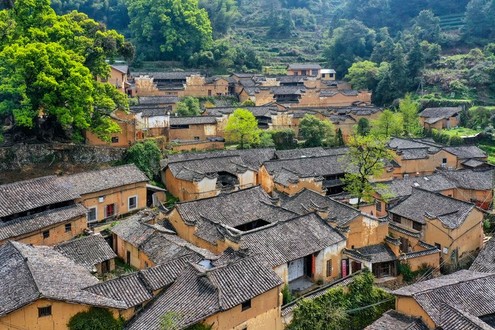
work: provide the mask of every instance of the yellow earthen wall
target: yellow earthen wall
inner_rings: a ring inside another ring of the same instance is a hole
[[[395,304],[396,306],[395,310],[399,312],[409,316],[418,317],[422,318],[423,322],[425,322],[429,329],[435,329],[436,325],[433,321],[419,304],[411,297],[400,296],[396,296],[396,300]]]

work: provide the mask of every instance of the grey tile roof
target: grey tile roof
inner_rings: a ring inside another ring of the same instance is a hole
[[[453,315],[447,318],[441,305],[446,304],[463,313],[469,314],[477,318],[481,316],[487,315],[495,313],[495,306],[492,301],[495,301],[495,274],[491,273],[479,273],[466,270],[462,270],[455,273],[407,286],[393,292],[394,295],[405,296],[409,296],[415,299],[416,301],[438,326],[447,322],[448,318],[455,318],[449,322],[449,324],[460,317]],[[442,318],[442,311],[444,315]]]
[[[106,169],[86,172],[70,175],[64,178],[66,181],[73,185],[75,191],[81,195],[124,186],[126,185],[144,182],[148,182],[149,180],[147,176],[137,168],[134,164],[113,167]]]
[[[160,117],[169,115],[172,110],[172,106],[166,106],[168,107],[163,107],[151,108],[141,109],[136,112],[141,112],[141,117],[145,118],[148,117]]]
[[[440,174],[433,174],[435,175],[412,177],[401,179],[397,179],[386,182],[381,182],[375,185],[378,193],[382,195],[388,195],[392,198],[399,198],[411,195],[413,187],[418,187],[428,191],[436,192],[440,192],[444,190],[453,189],[457,186],[445,176]]]
[[[105,239],[100,235],[91,235],[59,244],[54,249],[75,262],[77,264],[82,266],[91,271],[94,266],[107,260],[109,260],[117,257],[117,256]]]
[[[448,171],[441,171],[440,175],[444,176],[446,179],[451,181],[456,187],[465,189],[478,190],[489,190],[494,188],[495,176],[494,178],[495,170],[491,168],[486,170],[470,170]]]
[[[127,74],[129,70],[129,69],[128,65],[109,65],[113,68],[123,73]]]
[[[148,287],[153,291],[166,287],[173,283],[177,277],[184,269],[188,267],[190,262],[197,262],[197,259],[192,258],[191,254],[183,257],[172,260],[166,263],[142,270],[140,271],[142,279],[146,282]]]
[[[214,158],[228,156],[237,156],[241,157],[243,161],[252,167],[260,167],[262,163],[266,161],[274,158],[275,149],[271,148],[263,148],[259,149],[233,150],[226,150],[206,152],[192,153],[181,153],[167,156],[166,163],[171,163],[183,161],[188,160],[192,160],[210,158]]]
[[[327,220],[337,223],[339,225],[344,225],[360,216],[361,212],[348,205],[339,202],[310,190],[304,189],[304,190],[292,197],[282,197],[282,206],[287,209],[301,215],[307,214],[316,211],[328,212],[329,214]]]
[[[288,159],[303,158],[321,156],[325,156],[344,155],[348,152],[348,148],[344,147],[338,148],[332,148],[315,147],[311,148],[305,148],[285,150],[277,150],[275,153],[278,159]]]
[[[273,177],[275,182],[287,186],[292,183],[297,182],[299,178],[318,177],[322,177],[332,175],[342,175],[346,172],[347,162],[345,162],[345,155],[330,155],[332,156],[306,157],[295,159],[290,159],[269,161],[265,162],[264,166]]]
[[[259,168],[249,168],[239,156],[232,155],[230,156],[222,156],[213,158],[211,157],[200,159],[187,160],[179,162],[169,163],[168,167],[175,178],[188,181],[200,181],[206,177],[214,177],[219,172],[226,172],[235,175],[247,172],[249,170],[257,172]]]
[[[389,247],[385,244],[378,244],[374,245],[365,246],[357,249],[345,249],[344,253],[362,260],[366,260],[372,263],[376,263],[387,262],[397,260],[397,258]]]
[[[53,204],[74,200],[80,196],[67,181],[55,176],[44,177],[7,184],[0,186],[0,218],[20,213],[41,207]]]
[[[35,232],[45,228],[49,228],[55,225],[63,223],[86,215],[87,209],[83,206],[79,204],[74,204],[69,206],[45,211],[3,222],[0,221],[0,240],[12,239],[16,237]]]
[[[416,318],[409,316],[405,315],[394,310],[389,310],[381,317],[363,330],[428,330],[428,328],[420,318]]]
[[[339,232],[315,214],[309,214],[290,219],[279,221],[269,226],[263,227],[242,233],[240,247],[246,248],[269,266],[273,267],[282,265],[290,261],[304,257],[310,254],[318,252],[337,244],[345,242],[345,237]]]
[[[127,308],[133,307],[152,299],[153,296],[146,286],[146,283],[142,280],[140,272],[136,272],[131,274],[123,276],[85,288],[85,291],[116,300],[125,302]]]
[[[423,224],[426,223],[425,218],[437,218],[446,226],[452,229],[457,228],[462,224],[469,214],[475,207],[474,204],[458,200],[436,193],[430,192],[414,187],[411,195],[390,210],[390,213],[396,214]]]
[[[78,265],[50,247],[36,247],[16,242],[10,242],[0,247],[0,316],[5,315],[39,299],[48,299],[65,301],[93,306],[123,309],[127,306],[123,302],[101,296],[81,290],[85,287],[97,284],[98,280],[83,267]]]
[[[216,116],[229,115],[239,108],[248,110],[256,117],[269,117],[277,114],[278,108],[274,106],[270,106],[248,107],[243,107],[240,106],[236,107],[225,107],[207,108],[204,113],[212,116]]]
[[[147,105],[166,104],[174,104],[178,102],[179,102],[179,98],[176,96],[141,96],[137,99],[139,99],[139,104],[142,105]]]
[[[394,150],[417,149],[427,149],[431,153],[435,153],[439,151],[442,147],[442,146],[428,139],[408,139],[393,137],[389,142],[388,146]]]
[[[120,221],[111,229],[112,233],[113,233],[132,245],[135,246],[139,246],[145,242],[156,230],[156,229],[151,226],[147,226],[142,223],[144,223],[152,220],[156,215],[155,213],[143,211],[138,213]]]
[[[460,159],[481,158],[486,158],[487,156],[485,152],[478,147],[476,146],[459,146],[457,147],[445,147],[444,150],[456,156]]]
[[[312,69],[316,69],[318,70],[323,68],[318,64],[316,63],[292,63],[294,64],[289,64],[288,67],[289,70],[297,70]]]
[[[429,118],[447,119],[455,115],[460,113],[462,111],[462,107],[438,107],[436,108],[426,108],[421,112],[419,114],[420,117]]]
[[[491,238],[485,245],[476,258],[473,262],[469,269],[473,271],[482,272],[495,272],[495,239]]]
[[[484,161],[480,161],[475,159],[469,159],[469,160],[462,162],[462,165],[465,167],[474,168],[483,167],[481,166],[485,166],[488,164]]]
[[[210,198],[199,200],[180,203],[176,204],[176,210],[187,224],[194,225],[197,227],[195,235],[209,242],[214,243],[218,240],[224,238],[219,229],[223,224],[233,228],[237,226],[261,219],[269,223],[292,218],[298,215],[290,211],[273,205],[272,200],[260,186],[254,187]]]
[[[152,302],[125,327],[130,330],[160,330],[160,318],[169,311],[176,315],[176,325],[181,329],[194,324],[206,318],[219,312],[228,310],[246,301],[277,287],[283,283],[276,274],[252,258],[245,258],[238,261],[222,266],[207,270],[197,266],[189,266],[177,279],[173,284]]]
[[[344,115],[367,116],[383,111],[383,109],[378,107],[372,106],[347,106],[345,107],[331,107],[327,108],[327,112],[331,114]]]
[[[457,308],[451,306],[445,303],[440,304],[440,324],[441,329],[464,330],[493,330],[494,328],[484,322],[479,318],[469,313]]]
[[[131,74],[133,77],[137,77],[147,75],[152,77],[156,80],[186,80],[186,78],[191,76],[192,75],[199,75],[199,72],[176,71],[160,72],[155,71],[141,72],[135,71],[137,72],[132,71]]]
[[[278,76],[277,75],[276,80],[280,82],[281,85],[285,84],[296,83],[302,83],[309,78],[307,77],[309,76],[297,75],[281,75],[283,76]]]
[[[217,124],[217,120],[215,116],[203,116],[181,117],[176,117],[172,116],[171,118],[170,116],[170,125],[191,125],[212,124]]]
[[[275,96],[280,95],[301,95],[306,92],[306,88],[303,86],[277,86],[275,87],[270,87],[270,90]]]

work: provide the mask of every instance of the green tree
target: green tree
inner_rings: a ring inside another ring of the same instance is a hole
[[[312,115],[306,114],[300,122],[299,127],[299,134],[305,141],[305,146],[309,147],[313,147],[329,145],[333,144],[333,138],[335,131],[333,124],[327,120],[320,120]]]
[[[229,117],[227,124],[225,128],[225,132],[226,140],[231,143],[239,143],[239,148],[242,149],[248,148],[259,143],[260,137],[260,131],[258,128],[258,123],[256,119],[253,114],[249,111],[245,109],[236,109]]]
[[[341,128],[338,128],[336,132],[335,139],[335,143],[333,144],[337,147],[344,146],[345,144],[344,137],[343,139],[343,134]]]
[[[418,111],[419,105],[413,100],[411,94],[407,93],[405,98],[400,100],[399,105],[399,111],[402,115],[403,122],[404,132],[408,137],[416,137],[422,132],[422,128],[419,119]]]
[[[377,120],[372,121],[372,125],[371,134],[376,137],[387,138],[391,136],[401,136],[404,131],[404,124],[402,114],[386,109],[379,116]]]
[[[350,82],[353,88],[359,90],[366,89],[370,90],[374,90],[378,82],[377,80],[379,71],[378,65],[375,62],[367,61],[362,61],[353,63],[349,69],[345,79]]]
[[[161,152],[156,142],[152,140],[146,140],[143,142],[139,142],[130,147],[126,152],[124,156],[124,162],[128,164],[135,164],[141,171],[147,175],[150,180],[155,180],[159,179],[160,161],[162,157]]]
[[[194,53],[211,48],[213,40],[211,24],[206,10],[199,8],[197,0],[125,0],[128,9],[130,20],[130,30],[140,53],[145,54],[147,59],[178,60],[187,61]]]
[[[412,28],[413,33],[418,40],[425,40],[432,43],[438,43],[440,39],[440,18],[435,16],[435,14],[430,10],[422,10],[417,17],[413,20],[414,24]]]
[[[123,319],[115,319],[110,311],[100,308],[92,307],[87,311],[78,313],[71,317],[67,326],[70,330],[119,330],[123,329]]]
[[[188,97],[183,98],[182,100],[177,103],[177,106],[176,111],[179,116],[197,116],[201,114],[201,110],[199,101],[197,98],[188,96]]]
[[[295,133],[293,129],[287,128],[288,129],[283,129],[273,130],[271,133],[273,141],[274,141],[275,147],[278,150],[285,150],[297,148],[297,141],[295,137]]]
[[[384,168],[384,162],[393,158],[386,145],[386,139],[370,136],[351,136],[348,143],[349,150],[344,160],[349,163],[348,172],[344,178],[345,190],[358,199],[358,208],[362,199],[371,200],[375,191],[369,180],[379,177],[383,174]]]
[[[361,136],[367,136],[370,132],[371,129],[370,126],[369,120],[366,118],[360,118],[357,125],[357,134]]]
[[[407,59],[407,72],[409,81],[409,85],[408,90],[415,90],[419,84],[421,79],[422,71],[424,67],[424,62],[423,51],[420,42],[415,42],[413,47],[408,54]]]
[[[216,37],[225,35],[239,16],[240,16],[237,7],[236,0],[199,0],[199,8],[204,8],[207,12],[212,26],[213,32]]]
[[[257,147],[262,148],[268,148],[275,147],[275,144],[271,133],[267,131],[262,131],[259,136],[259,141],[257,145]]]

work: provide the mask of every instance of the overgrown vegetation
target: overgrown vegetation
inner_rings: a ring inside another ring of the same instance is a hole
[[[67,325],[70,330],[119,330],[123,329],[124,320],[122,318],[118,319],[115,319],[110,311],[101,308],[91,307],[88,311],[75,314],[69,321]]]
[[[160,168],[161,152],[156,142],[152,140],[145,140],[145,141],[136,143],[127,150],[124,156],[124,162],[128,164],[135,164],[141,171],[147,175],[150,180],[160,180],[159,174]]]
[[[403,278],[403,281],[407,283],[411,283],[415,281],[415,280],[419,278],[424,279],[429,279],[433,274],[434,269],[430,266],[427,264],[422,264],[416,271],[412,271],[410,265],[407,263],[400,263],[398,267],[399,274],[401,274]]]

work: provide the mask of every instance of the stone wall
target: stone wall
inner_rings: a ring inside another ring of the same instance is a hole
[[[94,146],[70,144],[52,143],[54,144],[19,144],[7,147],[0,147],[0,170],[19,170],[25,167],[40,164],[53,164],[62,162],[76,165],[83,164],[87,164],[106,163],[120,160],[125,152],[126,148],[120,148],[101,146]]]

